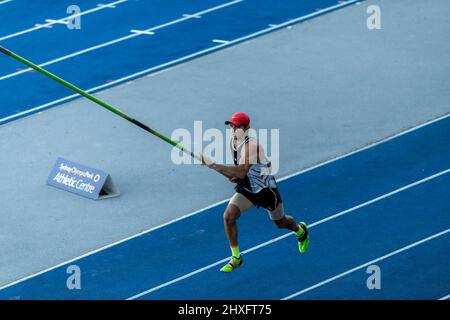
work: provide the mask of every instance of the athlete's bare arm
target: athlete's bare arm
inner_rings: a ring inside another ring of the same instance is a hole
[[[207,164],[209,168],[213,169],[220,173],[229,179],[230,181],[235,182],[239,179],[244,179],[253,164],[256,163],[257,155],[256,157],[257,148],[250,143],[244,146],[244,153],[239,161],[239,165],[235,166],[230,166],[222,165],[214,163]]]
[[[208,167],[215,170],[223,175],[232,181],[238,179],[244,179],[247,174],[248,171],[250,170],[251,164],[241,164],[237,166],[229,166],[213,163],[209,165],[208,166]]]

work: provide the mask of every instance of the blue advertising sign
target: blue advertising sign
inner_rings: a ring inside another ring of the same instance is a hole
[[[48,185],[68,191],[95,200],[120,195],[116,187],[115,187],[109,174],[101,170],[85,166],[62,158],[58,158],[47,180]]]

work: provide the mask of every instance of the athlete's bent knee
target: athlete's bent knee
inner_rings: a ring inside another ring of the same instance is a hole
[[[234,224],[239,217],[240,216],[240,212],[239,208],[233,205],[229,205],[225,211],[223,217],[224,221],[227,225]]]

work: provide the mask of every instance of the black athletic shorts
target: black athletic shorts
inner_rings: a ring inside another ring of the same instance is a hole
[[[277,188],[265,188],[257,193],[252,193],[247,190],[238,184],[235,188],[236,192],[237,192],[243,195],[253,203],[257,208],[261,207],[271,211],[275,210],[282,201],[281,195],[279,193]]]

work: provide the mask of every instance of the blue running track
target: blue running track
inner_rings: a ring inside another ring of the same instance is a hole
[[[298,252],[296,240],[292,233],[277,229],[264,210],[253,209],[242,216],[238,223],[241,249],[244,261],[243,266],[228,275],[218,271],[228,259],[230,253],[223,229],[222,215],[227,203],[222,203],[91,254],[14,283],[0,289],[0,299],[175,299],[180,300],[205,299],[438,299],[450,293],[450,180],[450,116],[382,143],[280,181],[279,186],[287,212],[310,225],[311,243],[309,251],[302,255]],[[81,290],[69,290],[65,284],[68,278],[67,269],[72,264],[81,269]],[[366,283],[368,278],[367,267],[373,264],[381,269],[381,289],[368,290]]]

